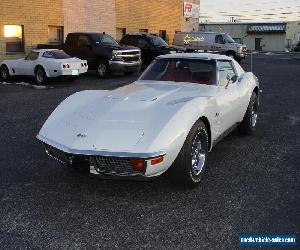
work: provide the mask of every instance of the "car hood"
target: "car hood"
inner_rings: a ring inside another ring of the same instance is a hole
[[[232,46],[239,47],[245,47],[247,46],[242,44],[236,43],[231,43]]]
[[[211,86],[190,84],[176,84],[166,82],[162,84],[157,84],[157,82],[145,81],[128,85],[112,91],[101,92],[97,91],[87,91],[78,94],[78,97],[74,96],[67,104],[61,104],[59,108],[50,116],[41,130],[40,135],[54,142],[69,148],[79,150],[87,150],[125,152],[137,150],[137,146],[141,141],[153,139],[178,110],[188,102],[196,98],[209,98],[215,94],[215,86]]]

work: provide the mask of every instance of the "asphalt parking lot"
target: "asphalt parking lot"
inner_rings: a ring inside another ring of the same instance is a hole
[[[45,88],[37,89],[22,83],[28,79],[17,79],[5,84],[0,82],[0,249],[94,249],[98,248],[149,249],[239,249],[239,234],[296,234],[299,247],[300,231],[300,96],[300,55],[255,54],[253,58],[253,71],[258,76],[263,91],[256,134],[250,137],[241,137],[235,132],[219,143],[209,155],[209,168],[200,186],[192,190],[183,190],[174,186],[164,177],[148,182],[99,180],[84,176],[60,165],[46,156],[41,145],[35,137],[45,120],[59,103],[72,93],[87,89],[113,89],[134,81],[138,76],[127,77],[117,76],[103,80],[98,80],[93,73],[80,77],[75,83],[54,81]],[[250,71],[250,56],[241,66]]]

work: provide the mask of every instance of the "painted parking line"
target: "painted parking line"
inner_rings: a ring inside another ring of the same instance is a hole
[[[51,86],[37,85],[36,85],[25,82],[0,82],[1,85],[15,85],[24,86],[39,90],[46,89],[51,89],[55,87]]]

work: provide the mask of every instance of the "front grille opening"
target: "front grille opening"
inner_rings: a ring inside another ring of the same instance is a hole
[[[122,53],[120,54],[125,55],[140,55],[140,52],[138,51],[122,51]]]
[[[118,157],[98,156],[78,155],[70,154],[51,146],[47,144],[44,144],[45,149],[47,154],[51,157],[65,165],[69,165],[73,167],[81,172],[87,172],[93,169],[99,174],[106,175],[131,176],[141,176],[145,174],[147,165],[145,160],[144,171],[135,171],[132,162],[137,161],[141,161],[143,160],[134,159],[126,157]]]
[[[122,57],[123,61],[128,62],[134,62],[139,61],[140,57],[139,59],[139,56],[135,56],[137,57]]]
[[[131,162],[132,160],[131,158],[113,157],[96,156],[90,158],[90,162],[93,167],[94,167],[96,172],[100,174],[116,175],[125,176],[141,175],[144,174],[144,170],[143,172],[135,171],[132,166]]]

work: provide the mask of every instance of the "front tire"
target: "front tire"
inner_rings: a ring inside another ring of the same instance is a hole
[[[4,81],[9,80],[10,76],[8,68],[6,65],[2,65],[0,69],[0,73],[1,79],[6,80]]]
[[[42,85],[46,83],[47,81],[47,76],[45,71],[43,67],[40,66],[36,68],[35,73],[35,81],[37,85]]]
[[[100,60],[97,65],[96,70],[97,77],[101,79],[104,78],[105,78],[110,74],[110,70],[108,62],[105,60]]]
[[[258,98],[256,93],[254,92],[253,92],[246,112],[242,122],[239,127],[239,130],[241,134],[248,135],[252,134],[255,130],[257,124],[258,112]]]
[[[190,131],[183,146],[174,163],[171,167],[169,171],[169,175],[172,182],[178,185],[191,188],[197,186],[201,181],[207,166],[207,162],[209,145],[209,141],[207,129],[203,121],[199,120],[194,125]]]

